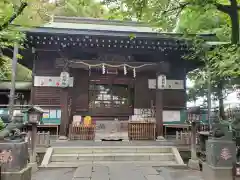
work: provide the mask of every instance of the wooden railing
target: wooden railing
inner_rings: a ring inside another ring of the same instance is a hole
[[[82,124],[78,125],[72,125],[72,123],[69,127],[69,136],[70,140],[94,140],[95,136],[95,132],[96,126],[94,125],[89,125],[87,126]]]
[[[144,122],[138,121],[140,122],[134,121],[130,121],[128,127],[128,135],[130,140],[153,140],[157,139],[155,138],[156,126],[155,122]]]
[[[37,132],[36,141],[36,147],[43,147],[47,148],[50,147],[50,134],[49,130],[48,132],[44,132],[44,131],[42,132]],[[31,147],[31,131],[30,131],[27,133],[26,140],[27,141],[29,146],[27,147]]]
[[[184,145],[190,145],[191,143],[191,132],[189,131],[176,131],[176,140],[177,144]]]

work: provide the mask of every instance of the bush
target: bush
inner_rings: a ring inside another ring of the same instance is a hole
[[[1,117],[0,118],[0,130],[1,130],[5,127],[5,123],[3,121]]]

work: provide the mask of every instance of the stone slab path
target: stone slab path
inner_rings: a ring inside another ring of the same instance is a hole
[[[76,169],[72,168],[68,168],[42,169],[32,176],[32,180],[91,180],[147,180],[203,180],[201,177],[201,172],[189,170],[158,167],[146,166],[140,166],[134,163],[130,164],[118,163],[120,164],[110,164],[112,163],[103,165],[101,164],[88,165],[84,165],[80,166]]]

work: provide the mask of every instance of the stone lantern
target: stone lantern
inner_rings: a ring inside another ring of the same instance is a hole
[[[28,114],[28,124],[30,124],[32,128],[31,129],[31,144],[30,142],[31,148],[30,159],[30,163],[32,167],[33,172],[37,170],[36,155],[37,157],[36,150],[36,146],[37,130],[37,126],[41,120],[44,112],[41,108],[36,106],[32,106],[26,111]]]
[[[197,123],[200,123],[201,109],[198,105],[197,107],[195,107],[189,108],[187,112],[188,116],[188,121],[191,125],[191,159],[189,161],[188,165],[190,168],[199,170],[200,169],[199,165],[199,161],[197,157],[196,142],[197,127]]]
[[[37,124],[41,121],[43,114],[44,111],[42,111],[44,110],[36,106],[33,106],[31,107],[26,111],[28,115],[28,123],[31,124]]]

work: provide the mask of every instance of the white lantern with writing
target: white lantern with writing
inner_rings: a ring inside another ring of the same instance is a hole
[[[159,75],[157,79],[157,88],[160,89],[165,89],[166,87],[167,80],[165,75]]]
[[[69,79],[70,77],[68,72],[61,72],[60,77],[60,86],[63,87],[68,87],[69,85]]]

